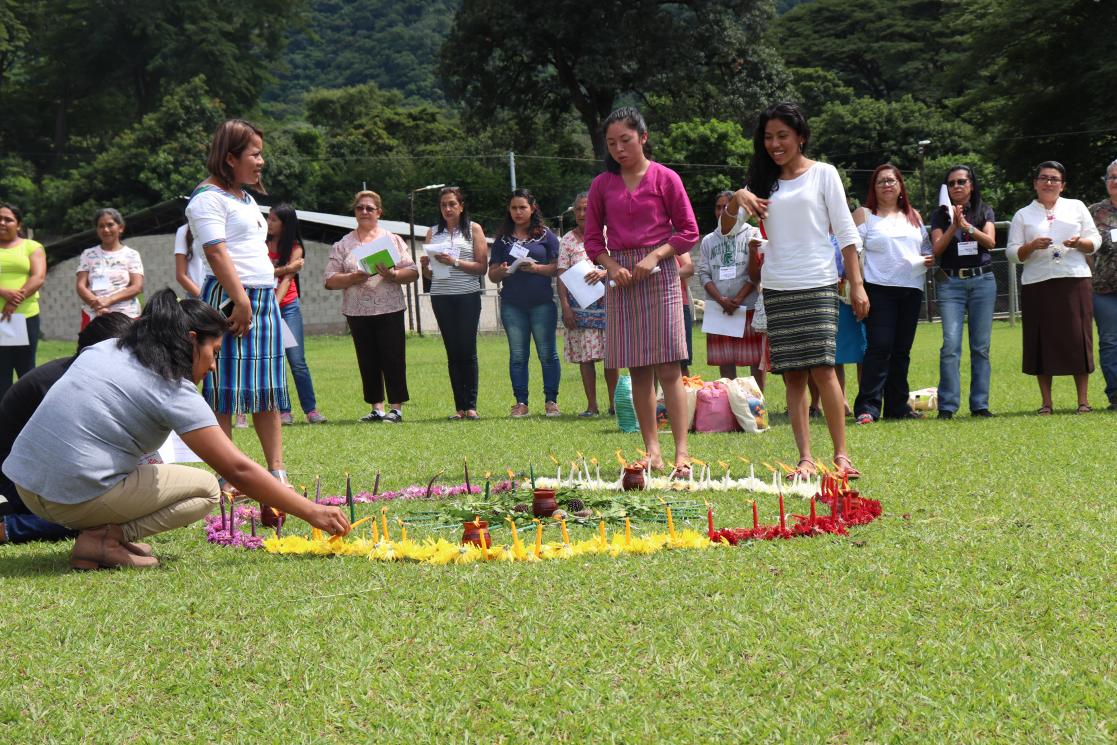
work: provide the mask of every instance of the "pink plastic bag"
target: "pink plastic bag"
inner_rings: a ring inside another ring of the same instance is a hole
[[[731,432],[739,430],[739,426],[730,404],[729,393],[725,386],[718,382],[707,383],[697,394],[697,399],[694,424],[696,432]]]

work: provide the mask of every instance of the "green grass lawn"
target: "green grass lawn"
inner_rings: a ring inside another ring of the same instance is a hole
[[[199,525],[154,538],[161,570],[71,574],[68,543],[0,547],[0,681],[0,742],[351,742],[379,741],[638,742],[1113,742],[1117,735],[1117,580],[1114,413],[1106,411],[1100,372],[1091,381],[1095,414],[1075,417],[1072,381],[1056,380],[1056,417],[1037,418],[1038,390],[1020,371],[1019,329],[997,323],[993,338],[993,420],[960,418],[851,427],[850,442],[863,493],[883,501],[885,516],[849,535],[620,558],[586,557],[540,564],[475,564],[445,567],[266,555],[208,546]],[[404,426],[358,424],[366,410],[348,338],[313,338],[307,350],[327,425],[285,428],[287,466],[295,484],[322,474],[329,494],[341,493],[345,470],[365,489],[380,468],[386,490],[425,480],[442,468],[457,483],[463,457],[474,474],[528,466],[553,473],[548,454],[570,461],[579,449],[613,467],[615,448],[634,456],[640,436],[620,434],[612,419],[577,420],[585,404],[575,366],[564,366],[561,419],[507,420],[511,399],[504,339],[493,336],[482,341],[481,423],[446,422],[452,407],[441,342],[431,337],[409,340],[410,397]],[[694,435],[691,450],[700,459],[796,460],[780,383],[768,388],[774,427],[763,435]],[[922,326],[913,353],[912,388],[936,385],[940,329]],[[719,527],[750,524],[749,494],[713,495]],[[259,459],[259,446],[250,430],[236,432],[237,444]],[[543,411],[538,367],[533,360],[532,411]],[[825,428],[813,425],[817,456],[830,454]],[[40,360],[67,353],[69,345],[42,346]],[[773,521],[776,500],[761,499],[762,520]],[[424,506],[391,503],[393,515]],[[706,358],[700,333],[696,358]]]

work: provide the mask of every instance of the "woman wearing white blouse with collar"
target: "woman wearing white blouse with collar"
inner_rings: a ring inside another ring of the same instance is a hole
[[[1014,214],[1010,227],[1006,252],[1011,261],[1023,264],[1021,298],[1023,329],[1023,373],[1037,376],[1042,402],[1037,414],[1050,415],[1053,410],[1051,391],[1053,375],[1073,375],[1075,382],[1079,414],[1091,411],[1088,401],[1088,377],[1094,368],[1092,328],[1093,323],[1091,270],[1085,258],[1100,244],[1100,236],[1089,211],[1082,201],[1060,197],[1066,185],[1066,168],[1056,161],[1046,161],[1037,166],[1034,183],[1037,199]]]

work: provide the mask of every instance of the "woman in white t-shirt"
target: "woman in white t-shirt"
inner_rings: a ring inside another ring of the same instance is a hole
[[[144,271],[139,253],[123,244],[121,238],[125,228],[124,219],[118,210],[111,208],[97,210],[93,223],[101,240],[100,245],[85,250],[81,255],[76,273],[76,291],[83,304],[80,330],[84,329],[95,316],[113,312],[123,312],[131,318],[140,316],[141,308],[137,297],[143,290]]]
[[[222,310],[229,319],[229,330],[216,361],[216,371],[204,379],[203,391],[225,433],[230,433],[233,414],[250,413],[271,473],[284,484],[288,478],[284,469],[280,411],[289,407],[279,305],[275,293],[274,268],[268,256],[266,221],[257,204],[243,186],[251,186],[262,192],[261,172],[264,165],[262,132],[247,121],[235,119],[222,123],[214,135],[206,165],[211,176],[195,188],[186,209],[192,234],[204,250],[208,268],[200,299]],[[265,515],[265,523],[271,523],[275,516]]]
[[[206,270],[204,263],[204,253],[194,240],[188,223],[184,223],[176,232],[174,240],[174,248],[176,280],[189,296],[197,298],[201,295],[201,288],[205,278]]]
[[[810,127],[798,105],[782,102],[766,109],[754,130],[754,155],[749,172],[747,189],[738,190],[728,206],[729,214],[739,214],[738,226],[746,212],[762,218],[761,228],[769,242],[763,252],[763,265],[755,254],[750,255],[750,277],[763,283],[763,300],[767,317],[772,370],[783,374],[790,420],[800,458],[795,472],[804,477],[816,473],[808,429],[808,378],[813,379],[819,389],[833,447],[835,468],[853,479],[861,475],[851,464],[846,445],[845,400],[835,371],[838,312],[838,274],[830,234],[835,235],[843,256],[852,309],[859,320],[870,311],[857,258],[863,244],[851,216],[840,176],[832,165],[808,159],[804,153],[810,138]]]

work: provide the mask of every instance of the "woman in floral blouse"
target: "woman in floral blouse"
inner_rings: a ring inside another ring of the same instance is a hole
[[[357,193],[352,204],[358,227],[333,245],[324,274],[326,289],[343,290],[342,314],[346,317],[354,343],[366,401],[373,409],[360,420],[366,422],[402,423],[402,405],[409,399],[406,378],[405,337],[404,313],[406,305],[401,285],[417,280],[418,272],[401,239],[377,225],[382,212],[382,201],[377,193],[365,190]],[[352,250],[384,236],[391,236],[401,261],[393,268],[378,264],[376,274],[368,274],[351,254]],[[384,412],[385,397],[390,405],[390,411]]]
[[[578,416],[591,417],[599,414],[597,395],[595,362],[605,359],[605,306],[603,298],[586,308],[579,308],[563,287],[559,279],[559,295],[562,312],[562,320],[566,329],[564,355],[567,362],[579,364],[583,385],[587,399],[587,409]],[[560,241],[560,250],[557,266],[559,273],[588,258],[584,246],[584,229],[588,193],[584,192],[576,196],[572,208],[576,223],[575,228],[563,235]],[[611,414],[613,397],[618,377],[618,370],[605,368],[605,378],[608,389]],[[602,281],[607,276],[603,269],[592,273],[593,281]],[[587,274],[587,281],[591,281],[591,276]]]
[[[80,330],[83,330],[94,317],[111,312],[122,312],[132,318],[139,317],[141,310],[138,296],[143,290],[144,271],[139,253],[123,244],[121,237],[125,228],[124,219],[118,210],[111,208],[97,210],[93,223],[101,240],[100,245],[85,250],[81,255],[76,273],[76,291],[83,304]]]
[[[1103,178],[1108,195],[1107,199],[1089,206],[1089,210],[1101,235],[1101,244],[1093,256],[1093,310],[1098,331],[1100,364],[1106,383],[1105,392],[1111,409],[1117,409],[1117,254],[1117,159],[1107,167]]]

